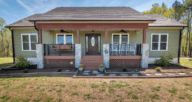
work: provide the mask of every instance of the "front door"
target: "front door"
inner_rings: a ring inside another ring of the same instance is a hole
[[[85,41],[86,51],[86,55],[100,55],[101,53],[101,34],[86,34],[85,37]]]

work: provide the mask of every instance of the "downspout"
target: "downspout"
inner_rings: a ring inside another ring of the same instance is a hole
[[[11,30],[12,38],[12,46],[13,58],[13,63],[15,63],[15,56],[14,43],[14,36],[13,32],[14,34],[13,29],[12,31],[10,27],[9,26],[9,30]]]
[[[178,63],[180,63],[180,49],[181,51],[180,47],[181,49],[181,44],[182,32],[184,28],[184,26],[182,30],[180,30],[180,33],[179,42],[178,55]]]
[[[34,21],[34,26],[37,31],[38,36],[39,36],[39,32],[36,26],[36,21]],[[38,42],[39,44],[39,39]]]

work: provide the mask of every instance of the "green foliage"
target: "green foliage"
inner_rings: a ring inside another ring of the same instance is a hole
[[[109,87],[109,91],[108,89],[109,93],[114,93],[114,91],[117,91],[111,87]]]
[[[185,86],[190,86],[192,85],[188,83],[184,83]]]
[[[160,67],[156,67],[155,70],[157,71],[161,71],[163,69]]]
[[[123,70],[126,71],[128,69],[125,67],[123,67]]]
[[[114,80],[109,81],[112,83],[113,83],[117,82]]]
[[[148,96],[152,99],[159,99],[159,95],[157,94],[153,94],[155,95],[150,95]]]
[[[81,64],[80,63],[79,68],[83,68],[83,64]]]
[[[28,73],[29,69],[24,69],[23,71],[24,73]]]
[[[58,68],[57,71],[57,72],[61,72],[62,70],[62,68]]]
[[[133,94],[132,93],[132,98],[135,99],[139,99],[139,97],[137,95]]]
[[[125,85],[119,84],[115,84],[115,87],[122,88],[120,87],[125,87]]]
[[[91,88],[98,88],[100,86],[95,84],[90,84],[91,86]]]
[[[74,91],[71,95],[78,95],[78,91]]]
[[[100,63],[100,67],[103,67],[105,65],[101,64]]]
[[[159,65],[160,66],[169,66],[171,61],[172,61],[173,57],[169,51],[168,55],[164,53],[161,54],[161,58],[160,59],[155,61],[155,63]]]
[[[151,87],[151,89],[158,91],[160,91],[160,88],[162,87],[158,86],[156,87]]]
[[[30,65],[29,60],[28,62],[26,58],[25,58],[21,55],[17,57],[16,58],[16,67],[19,69],[25,69],[29,67]]]
[[[172,93],[177,94],[178,89],[174,88],[168,90],[170,91],[168,92]]]

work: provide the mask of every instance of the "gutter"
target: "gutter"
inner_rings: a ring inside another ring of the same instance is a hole
[[[39,33],[37,28],[36,25],[36,21],[34,21],[34,27],[37,31],[38,36],[39,38]],[[39,39],[38,42],[39,44]]]
[[[12,46],[13,58],[13,63],[15,63],[15,50],[14,47],[15,49],[14,44],[14,36],[13,32],[14,34],[13,29],[12,31],[10,26],[9,29],[10,31],[11,29],[12,39]]]
[[[183,32],[184,26],[182,30],[180,30],[180,33],[179,42],[178,55],[178,63],[180,63],[180,55],[181,45],[181,41]]]

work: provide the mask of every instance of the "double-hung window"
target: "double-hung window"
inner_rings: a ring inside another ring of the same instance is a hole
[[[73,34],[57,34],[56,37],[56,44],[73,44]]]
[[[129,34],[112,34],[112,44],[128,44],[129,42]]]
[[[28,34],[21,34],[21,39],[22,47],[22,51],[36,51],[36,43],[38,43],[38,41],[37,34],[35,33],[30,33]]]
[[[151,37],[151,51],[167,51],[168,49],[168,34],[164,34],[160,33],[161,34],[156,33],[154,34],[152,34]]]

